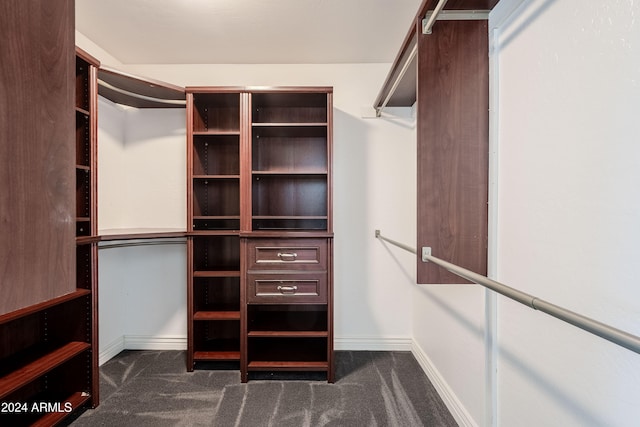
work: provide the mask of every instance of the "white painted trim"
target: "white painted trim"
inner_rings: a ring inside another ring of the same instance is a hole
[[[488,256],[487,265],[489,278],[497,280],[498,204],[498,193],[499,137],[499,60],[497,41],[500,29],[491,29],[488,34],[489,42],[489,161],[488,216]],[[498,338],[497,317],[497,293],[485,288],[485,329],[484,333],[485,361],[485,408],[484,425],[488,427],[497,427],[498,374],[497,369],[498,352],[497,345]]]
[[[334,339],[334,350],[365,351],[411,351],[412,339],[404,337],[342,337]]]
[[[451,413],[458,425],[462,427],[478,427],[478,425],[472,417],[454,392],[428,356],[416,341],[412,341],[411,351]]]
[[[121,336],[107,345],[103,348],[100,348],[99,357],[99,366],[101,366],[112,358],[114,357],[125,349],[125,344],[124,336]]]
[[[497,243],[498,239],[498,185],[499,179],[498,174],[500,139],[499,134],[500,65],[499,36],[502,30],[526,7],[530,0],[503,0],[492,10],[489,16],[489,29],[488,34],[489,44],[489,171],[488,230],[488,277],[498,281]],[[484,374],[485,390],[485,404],[484,425],[488,427],[497,427],[499,415],[498,410],[499,403],[498,388],[499,377],[498,358],[498,309],[497,294],[487,289],[485,293],[485,325],[484,342],[485,370]]]
[[[524,3],[528,3],[530,0],[501,0],[489,14],[489,24],[490,22],[489,32],[491,33],[493,29],[501,27],[514,16],[516,16],[519,12],[520,7],[522,7]]]
[[[186,336],[158,336],[136,335],[124,335],[115,340],[100,351],[99,360],[99,365],[103,364],[124,350],[187,350],[187,340]],[[412,339],[404,337],[347,337],[343,338],[334,338],[334,350],[373,351],[412,351]]]
[[[125,349],[134,350],[187,350],[187,336],[158,336],[136,335],[124,335],[124,345]]]
[[[158,336],[136,335],[123,335],[110,343],[100,350],[99,357],[99,366],[101,366],[121,352],[125,350],[187,350],[187,336]]]

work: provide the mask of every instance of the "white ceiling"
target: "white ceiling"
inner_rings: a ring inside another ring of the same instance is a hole
[[[76,0],[76,29],[124,64],[265,63],[384,63],[393,61],[422,0]]]

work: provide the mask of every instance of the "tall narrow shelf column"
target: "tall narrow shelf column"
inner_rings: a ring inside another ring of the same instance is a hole
[[[97,76],[99,61],[81,49],[76,47],[75,101],[76,105],[76,261],[76,286],[78,290],[88,291],[81,321],[86,324],[87,341],[91,346],[87,362],[89,366],[87,370],[90,402],[91,408],[99,405],[99,381],[98,360],[99,356],[98,339],[98,251],[97,242],[98,238],[97,153],[97,129],[98,97]]]
[[[188,235],[187,248],[188,270],[188,338],[187,367],[190,372],[197,362],[233,361],[239,363],[241,351],[241,321],[240,250],[239,237],[241,218],[241,165],[240,156],[244,135],[241,129],[244,119],[247,95],[235,88],[187,88],[187,177]]]

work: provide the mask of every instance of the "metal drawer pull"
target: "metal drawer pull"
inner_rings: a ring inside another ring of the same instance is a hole
[[[284,261],[296,261],[294,260],[298,257],[297,253],[278,253],[277,256]]]
[[[297,286],[293,285],[291,286],[287,286],[279,285],[277,288],[277,290],[284,294],[287,293],[292,294],[296,292],[297,290]]]

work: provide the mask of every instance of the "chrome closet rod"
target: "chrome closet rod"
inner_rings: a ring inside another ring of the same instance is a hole
[[[640,337],[608,325],[578,313],[569,310],[513,288],[461,267],[431,255],[431,248],[423,246],[421,257],[423,262],[432,262],[458,276],[485,287],[524,305],[547,314],[634,352],[640,354]],[[408,246],[385,237],[380,234],[380,230],[375,230],[375,237],[390,243],[415,254],[416,250]]]
[[[381,235],[380,230],[375,230],[375,237],[379,239],[390,243],[414,254],[418,254],[417,253],[416,249],[404,244],[388,238]]]
[[[416,40],[410,53],[399,73],[396,77],[393,84],[384,100],[380,106],[376,108],[376,114],[379,118],[381,116],[382,112],[386,107],[391,98],[395,93],[396,90],[402,79],[406,73],[410,65],[413,61],[416,56],[417,52],[418,42]]]

